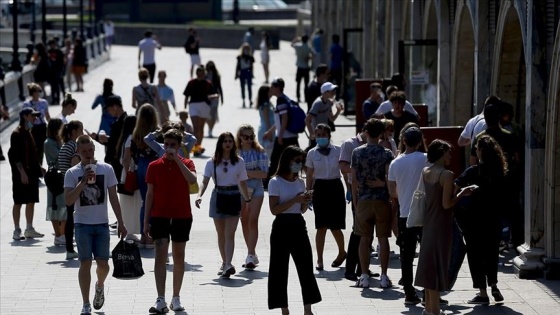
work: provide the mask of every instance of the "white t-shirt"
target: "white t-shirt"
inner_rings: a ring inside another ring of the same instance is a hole
[[[330,154],[326,156],[318,152],[318,147],[317,146],[313,148],[308,152],[306,160],[306,167],[314,169],[314,179],[339,179],[341,175],[339,163],[338,163],[341,151],[341,147],[332,144],[328,146],[331,148]]]
[[[408,154],[402,154],[398,156],[391,163],[389,167],[388,180],[396,182],[397,186],[397,191],[400,208],[400,218],[407,218],[409,214],[413,195],[418,185],[423,168],[428,165],[426,154],[421,152],[415,152]]]
[[[269,196],[275,196],[279,197],[279,203],[283,203],[287,201],[304,192],[305,192],[305,186],[304,182],[301,178],[297,178],[294,182],[287,181],[279,176],[275,176],[270,179],[268,187],[268,192]],[[285,214],[301,214],[301,204],[296,203],[282,213]]]
[[[142,40],[141,40],[138,45],[139,49],[142,51],[143,57],[143,64],[147,65],[151,64],[155,64],[155,49],[159,47],[160,45],[158,42],[151,38],[146,38]]]
[[[383,115],[389,112],[393,109],[392,104],[388,99],[380,104],[374,115]],[[409,101],[405,101],[404,110],[413,114],[418,117],[418,114]]]
[[[224,160],[216,166],[217,180],[217,186],[236,186],[240,181],[244,181],[248,179],[244,160],[240,157],[238,162],[233,165],[230,160]],[[215,179],[214,174],[214,163],[211,157],[207,162],[205,167],[203,176]]]
[[[74,222],[77,223],[93,225],[94,224],[108,224],[108,209],[107,205],[108,199],[107,189],[117,185],[117,179],[111,165],[97,160],[96,165],[96,183],[92,185],[86,185],[75,204],[74,211]],[[64,188],[75,188],[83,177],[85,166],[81,163],[77,164],[66,171],[64,182]]]
[[[111,22],[105,22],[104,24],[103,22],[104,32],[106,36],[113,36],[114,34],[114,24]]]
[[[482,113],[478,115],[477,115],[470,119],[469,120],[462,131],[460,136],[465,139],[470,139],[472,144],[473,143],[477,135],[481,132],[487,129],[487,128],[483,113]]]

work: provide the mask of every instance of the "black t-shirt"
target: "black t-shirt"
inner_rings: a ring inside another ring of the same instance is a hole
[[[317,98],[318,97],[322,95],[320,91],[320,87],[319,83],[315,80],[314,80],[309,83],[305,90],[305,99],[308,106],[308,111],[310,110],[314,102]]]
[[[508,168],[511,172],[515,170],[515,165],[514,158],[516,154],[520,152],[520,141],[512,133],[502,128],[498,127],[496,128],[488,128],[484,131],[478,134],[475,139],[471,146],[471,150],[470,155],[476,157],[476,145],[479,138],[483,135],[488,135],[495,139],[501,147],[504,154],[508,163]]]
[[[413,114],[406,111],[403,111],[401,116],[397,117],[393,115],[393,111],[390,111],[384,115],[386,119],[390,119],[393,120],[394,124],[394,140],[398,146],[399,142],[399,136],[401,131],[406,124],[410,122],[417,123],[418,125],[418,120],[416,116]]]
[[[60,72],[64,69],[64,55],[63,53],[60,49],[56,48],[54,49],[50,49],[48,52],[49,57],[51,64],[51,68],[53,71]]]
[[[199,53],[199,45],[194,36],[193,35],[189,35],[185,44],[185,49],[188,54],[194,54],[198,55]],[[196,43],[193,48],[190,46],[193,44]]]
[[[499,218],[503,213],[510,209],[504,209],[506,196],[508,187],[505,176],[495,169],[490,169],[483,164],[480,164],[471,166],[464,171],[454,182],[457,186],[462,188],[471,185],[477,185],[479,188],[475,190],[470,197],[462,197],[466,199],[458,202],[462,203],[470,199],[468,210],[471,212],[469,216],[474,219],[480,219],[480,225],[488,218]]]
[[[190,97],[189,103],[198,102],[205,102],[208,104],[210,104],[208,97],[208,95],[212,94],[214,89],[213,88],[212,83],[207,80],[203,79],[202,80],[196,79],[191,79],[187,85],[183,93],[186,98]]]

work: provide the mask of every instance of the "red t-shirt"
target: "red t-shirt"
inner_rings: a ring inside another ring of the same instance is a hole
[[[149,164],[146,176],[146,183],[154,185],[153,202],[151,212],[151,217],[178,218],[192,218],[189,190],[189,184],[183,176],[178,166],[175,161],[168,160],[165,156],[154,161]],[[191,171],[195,173],[195,166],[192,160],[179,157],[184,165]]]

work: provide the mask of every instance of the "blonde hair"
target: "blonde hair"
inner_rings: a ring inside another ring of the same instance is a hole
[[[255,134],[255,130],[251,125],[247,124],[242,124],[239,128],[236,134],[236,139],[235,139],[238,149],[241,150],[241,132],[244,131],[248,130],[252,132],[255,137],[251,145],[251,148],[255,150],[260,152],[264,152],[265,151],[258,141],[258,140]]]
[[[143,149],[147,147],[144,142],[144,137],[158,128],[158,116],[155,107],[150,104],[145,104],[140,107],[137,115],[137,119],[135,127],[132,134],[132,139],[138,148]]]
[[[27,84],[27,88],[30,95],[35,91],[41,91],[42,89],[40,85],[36,83],[32,82]]]

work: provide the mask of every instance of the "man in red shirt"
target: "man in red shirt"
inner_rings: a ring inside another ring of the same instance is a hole
[[[181,132],[176,129],[171,129],[164,134],[164,148],[166,152],[162,157],[150,163],[147,171],[146,180],[148,187],[146,198],[146,212],[144,220],[144,233],[155,240],[155,256],[154,273],[158,297],[154,306],[149,309],[150,313],[164,314],[169,311],[165,298],[166,262],[170,238],[172,242],[173,268],[173,296],[169,308],[174,311],[183,311],[184,307],[180,303],[179,294],[182,284],[184,269],[185,247],[188,240],[192,224],[192,214],[190,205],[189,184],[195,183],[197,179],[193,160],[181,158],[177,153],[183,136]]]

